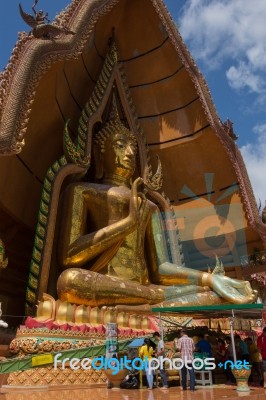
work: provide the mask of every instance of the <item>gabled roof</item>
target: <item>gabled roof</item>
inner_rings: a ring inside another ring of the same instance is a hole
[[[182,186],[193,181],[193,190],[197,195],[207,192],[202,177],[205,171],[214,172],[217,197],[231,185],[239,184],[239,198],[234,200],[243,204],[248,223],[262,239],[266,242],[266,229],[260,220],[250,182],[240,153],[233,138],[233,133],[219,118],[206,83],[184,43],[162,0],[73,0],[69,7],[56,18],[57,23],[62,23],[77,34],[73,36],[62,35],[54,41],[38,39],[22,33],[14,49],[10,62],[0,78],[0,154],[9,155],[21,153],[20,159],[38,181],[42,183],[47,169],[62,153],[62,134],[65,121],[70,118],[70,126],[74,136],[81,110],[91,93],[102,67],[112,29],[114,28],[119,51],[139,120],[150,148],[152,160],[159,154],[166,171],[175,171],[168,175],[165,191],[173,204],[184,199],[179,197]]]

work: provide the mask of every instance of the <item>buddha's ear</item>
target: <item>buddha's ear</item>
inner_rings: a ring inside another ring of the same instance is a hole
[[[103,166],[103,156],[101,150],[99,146],[95,144],[94,146],[93,144],[93,154],[95,162],[95,178],[99,180],[103,178],[104,169]]]

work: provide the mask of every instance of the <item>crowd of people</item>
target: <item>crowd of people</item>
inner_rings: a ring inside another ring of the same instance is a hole
[[[262,333],[257,340],[251,337],[241,338],[238,334],[234,336],[235,345],[236,359],[239,360],[244,361],[252,366],[251,369],[251,374],[249,379],[249,383],[251,384],[263,386],[266,388],[266,326]],[[218,340],[218,349],[216,353],[216,365],[221,361],[223,365],[227,360],[234,361],[233,347],[232,346],[231,337],[226,337],[224,340],[220,338]],[[230,366],[224,370],[227,379],[226,383],[230,384],[235,383],[235,379],[233,375]]]
[[[181,330],[180,337],[174,340],[174,352],[178,352],[178,356],[183,360],[187,361],[181,370],[181,382],[182,390],[187,390],[187,376],[189,373],[189,387],[191,391],[195,391],[195,373],[192,364],[196,354],[201,353],[206,357],[211,358],[215,358],[216,369],[212,373],[212,380],[214,384],[218,365],[223,365],[229,360],[234,362],[234,352],[232,342],[230,336],[221,337],[213,336],[210,338],[209,333],[199,334],[196,341],[191,338],[186,330]],[[264,327],[262,333],[257,340],[250,337],[242,339],[239,334],[234,336],[236,360],[244,361],[252,366],[249,381],[250,384],[264,386],[266,389],[266,327]],[[153,340],[146,338],[142,346],[139,351],[139,357],[150,360],[156,356],[159,360],[166,357],[166,349],[164,341],[159,333],[155,332],[153,335]],[[236,381],[230,368],[230,362],[224,370],[225,379],[227,384],[235,384]],[[168,390],[168,385],[167,376],[165,368],[159,370],[162,383],[161,390]],[[151,391],[153,387],[154,376],[151,370],[147,367],[145,371],[147,380],[148,387]]]

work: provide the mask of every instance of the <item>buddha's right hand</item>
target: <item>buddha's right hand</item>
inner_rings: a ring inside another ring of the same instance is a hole
[[[130,207],[130,211],[129,213],[130,217],[136,220],[139,218],[140,211],[139,198],[140,200],[139,192],[139,188],[143,183],[143,179],[140,177],[138,177],[133,183],[131,189]]]

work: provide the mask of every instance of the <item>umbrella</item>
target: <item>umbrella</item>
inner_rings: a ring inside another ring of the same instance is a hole
[[[143,345],[144,343],[144,339],[146,338],[137,338],[133,340],[128,346],[129,347],[139,347]]]

